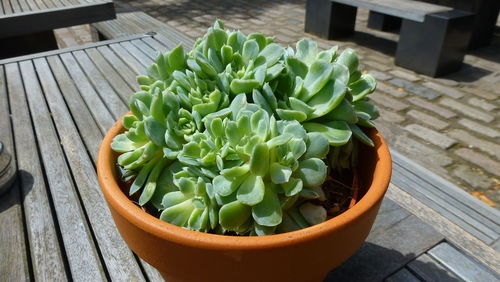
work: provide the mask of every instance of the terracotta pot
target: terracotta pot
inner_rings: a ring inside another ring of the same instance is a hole
[[[362,244],[370,231],[389,183],[391,174],[391,160],[388,148],[384,140],[376,130],[369,133],[375,143],[375,149],[362,146],[359,173],[361,199],[350,209],[338,216],[325,222],[305,229],[282,234],[258,237],[227,236],[203,233],[187,230],[162,221],[143,211],[129,200],[119,187],[115,166],[118,154],[112,151],[110,145],[113,138],[124,130],[120,119],[108,132],[104,139],[99,151],[97,169],[99,181],[117,227],[124,240],[137,255],[159,270],[167,281],[274,281],[322,281],[328,272],[339,265],[352,255]]]

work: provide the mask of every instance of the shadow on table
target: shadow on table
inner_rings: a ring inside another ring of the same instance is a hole
[[[16,179],[8,191],[0,197],[0,213],[9,209],[13,206],[17,205],[21,205],[21,203],[24,199],[27,194],[32,190],[34,183],[34,179],[32,175],[28,172],[20,169],[17,173]]]
[[[329,273],[325,279],[324,282],[343,281],[382,281],[389,276],[399,271],[405,265],[414,259],[416,255],[412,253],[406,255],[394,250],[379,246],[372,243],[366,242],[353,256],[340,266]],[[454,281],[455,277],[451,277],[447,272],[437,267],[433,264],[418,261],[414,261],[415,266],[419,269],[425,269],[427,273],[431,273],[444,281]]]

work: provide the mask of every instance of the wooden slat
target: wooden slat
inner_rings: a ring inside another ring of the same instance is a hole
[[[77,185],[78,191],[86,212],[90,225],[97,240],[98,246],[104,260],[108,273],[112,280],[117,281],[122,281],[126,280],[139,281],[144,279],[140,270],[131,252],[121,238],[115,226],[97,181],[97,176],[91,160],[88,155],[84,145],[73,122],[70,114],[64,102],[62,95],[45,59],[40,58],[34,61],[36,70],[40,79],[53,118],[56,126],[61,143],[69,163],[71,171]],[[101,139],[91,140],[96,143],[100,143]]]
[[[41,152],[46,175],[54,202],[57,218],[61,231],[66,255],[67,255],[72,277],[76,281],[96,281],[105,279],[105,275],[88,226],[85,220],[85,215],[79,201],[69,169],[66,164],[65,158],[60,146],[58,137],[45,102],[33,65],[31,61],[20,62],[20,67],[24,84],[27,90],[28,102],[34,124],[37,141]]]
[[[21,7],[18,1],[19,0],[12,0],[10,1],[12,9],[14,13],[18,13],[22,12]]]
[[[140,50],[130,42],[120,42],[119,44],[127,50],[131,54],[142,64],[147,67],[148,67],[153,63],[153,59],[152,57],[147,55]]]
[[[85,51],[92,61],[102,74],[105,74],[105,78],[126,105],[128,105],[129,98],[133,92],[133,90],[124,80],[119,74],[122,70],[115,70],[96,49],[87,49]]]
[[[85,104],[85,102],[79,92],[74,82],[65,68],[61,60],[58,56],[52,56],[47,58],[53,74],[59,86],[66,103],[72,114],[73,119],[77,126],[81,136],[87,136],[82,140],[84,140],[86,147],[94,161],[97,159],[97,155],[100,143],[94,141],[102,139],[104,135],[100,130],[99,127],[93,118],[91,112]]]
[[[5,16],[6,15],[13,13],[13,10],[9,1],[10,0],[1,0],[3,8],[3,12]]]
[[[9,82],[14,85],[9,91],[12,113],[12,118],[17,156],[21,190],[24,197],[24,207],[26,224],[31,256],[31,260],[35,280],[62,280],[66,279],[65,263],[60,247],[58,232],[51,209],[49,197],[45,183],[42,168],[33,130],[25,93],[17,65],[11,65],[15,75],[9,77]]]
[[[22,210],[19,185],[16,182],[5,195],[0,196],[0,253],[2,257],[0,260],[0,281],[25,281],[29,280],[29,271],[25,239]],[[15,158],[12,134],[10,122],[8,101],[7,94],[7,87],[11,90],[13,85],[5,79],[10,78],[19,74],[15,66],[8,66],[4,72],[3,66],[0,66],[0,139],[3,143],[6,149],[11,152],[15,163]]]
[[[143,260],[141,258],[140,261],[148,277],[149,281],[154,282],[163,282],[165,281],[159,272],[152,266]]]
[[[153,61],[155,60],[158,52],[159,51],[152,48],[152,47],[146,44],[141,40],[134,40],[130,41],[132,44],[134,46]]]
[[[31,9],[26,0],[19,0],[19,4],[21,8],[22,11],[25,12],[31,11]]]
[[[493,222],[497,229],[500,224],[500,211],[486,205],[466,192],[439,176],[425,168],[415,163],[406,157],[396,151],[391,150],[391,154],[394,162],[398,164],[407,170],[420,177],[422,182],[430,183],[435,189],[439,189],[448,196],[460,202],[464,206],[486,218],[488,221]]]
[[[481,264],[472,259],[462,252],[459,251],[446,242],[443,242],[429,251],[428,254],[452,271],[463,280],[468,281],[499,281],[500,277],[498,273],[493,275],[492,271]]]
[[[444,238],[441,234],[437,232],[431,227],[412,215],[400,221],[385,229],[377,229],[370,233],[365,243],[357,253],[342,265],[331,272],[327,277],[326,281],[381,281],[439,242]]]
[[[90,110],[100,129],[102,133],[105,133],[113,124],[114,119],[109,110],[105,106],[94,88],[86,76],[83,72],[74,58],[70,53],[66,53],[59,55],[65,65],[67,70],[68,71],[82,96],[87,106]]]
[[[452,272],[446,268],[433,258],[426,254],[422,254],[413,261],[409,263],[407,267],[412,271],[418,275],[423,281],[459,281],[460,279]]]
[[[138,74],[144,74],[146,71],[146,65],[142,63],[138,60],[123,47],[121,45],[117,44],[110,44],[109,47],[125,62]]]
[[[125,63],[125,61],[120,58],[107,46],[97,47],[97,49],[101,54],[114,68],[117,72],[127,83],[132,89],[137,89],[136,77],[138,73],[135,70]]]
[[[72,53],[89,79],[100,96],[103,102],[108,108],[113,116],[113,121],[118,119],[128,112],[125,102],[117,95],[115,91],[108,82],[104,76],[96,67],[83,50],[79,51],[76,51]]]

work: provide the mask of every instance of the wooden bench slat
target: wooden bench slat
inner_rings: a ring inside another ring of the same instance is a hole
[[[398,179],[396,183],[400,187],[404,186],[404,190],[423,203],[427,206],[435,210],[445,217],[450,219],[456,224],[487,244],[493,243],[492,232],[487,227],[481,226],[473,219],[459,210],[456,209],[449,206],[445,203],[437,203],[436,200],[427,195],[427,191],[423,193],[418,183],[408,179],[406,175],[400,175],[397,170],[393,170],[393,175],[394,179]],[[482,230],[486,230],[486,233]]]
[[[429,225],[425,223],[413,215],[411,215],[384,230],[370,233],[364,245],[349,259],[343,264],[331,272],[330,272],[325,281],[368,281],[381,281],[399,269],[403,267],[409,262],[444,239],[443,235],[437,232]]]
[[[436,260],[426,254],[423,254],[408,264],[407,267],[425,281],[460,281],[460,278],[456,276],[453,272],[446,268],[442,265]]]
[[[52,56],[47,58],[53,74],[59,86],[66,103],[72,114],[73,119],[75,122],[81,135],[87,137],[83,139],[88,150],[93,160],[96,160],[100,143],[95,141],[103,139],[104,134],[100,131],[99,127],[93,118],[91,112],[86,105],[74,82],[65,68],[61,60],[58,56]]]
[[[419,282],[422,280],[420,280],[413,274],[408,270],[406,268],[402,268],[402,269],[398,271],[383,281],[388,282]]]
[[[131,89],[137,89],[137,84],[136,80],[137,72],[132,68],[123,60],[119,57],[107,46],[106,46],[96,48],[100,53],[114,68],[120,76],[124,79]]]
[[[17,180],[9,191],[0,197],[0,253],[2,257],[0,260],[0,281],[25,281],[29,280],[29,267],[27,255],[27,247],[25,244],[25,233],[23,224],[20,188]],[[11,153],[14,163],[15,159],[12,131],[10,124],[9,108],[7,94],[8,81],[4,80],[7,76],[11,77],[15,75],[19,76],[18,71],[14,66],[10,66],[4,71],[3,66],[0,66],[0,139],[3,143],[5,147]]]
[[[10,0],[2,0],[3,12],[6,15],[13,13],[13,8],[12,10],[11,5],[9,1]]]
[[[26,223],[26,230],[30,247],[31,260],[35,280],[62,280],[66,279],[65,263],[61,252],[58,231],[54,222],[54,216],[52,212],[38,152],[29,112],[27,105],[26,96],[22,83],[20,74],[8,78],[9,83],[13,83],[12,88],[8,90],[11,103],[12,119],[13,124],[17,157],[19,183],[24,199],[24,211]],[[12,65],[16,73],[18,73],[17,65]]]
[[[41,153],[46,176],[50,188],[65,249],[73,279],[77,281],[93,281],[105,279],[105,274],[93,241],[90,229],[85,220],[85,214],[80,202],[68,167],[66,163],[64,154],[61,149],[58,138],[47,107],[45,103],[41,87],[38,83],[38,79],[31,61],[20,62],[20,67],[24,84],[27,90],[28,102],[34,124],[34,128]]]
[[[141,40],[134,40],[129,42],[139,50],[153,61],[156,59],[156,56],[159,50],[156,50],[151,47]]]
[[[108,273],[112,280],[119,281],[129,280],[136,281],[144,279],[142,274],[131,252],[121,238],[113,222],[98,183],[96,173],[75,125],[72,121],[71,116],[64,102],[62,95],[54,78],[51,73],[49,66],[45,58],[40,58],[34,60],[36,70],[40,79],[50,111],[55,123],[62,147],[65,153],[74,178],[77,184],[77,188],[88,218],[89,222],[97,241],[97,246],[104,260]],[[100,139],[97,139],[93,142],[100,143]]]
[[[467,255],[445,242],[443,242],[427,252],[432,257],[451,270],[462,279],[466,281],[498,281],[499,277],[498,274],[493,274],[490,269],[479,263],[478,263]]]
[[[31,9],[27,2],[27,0],[19,0],[19,2],[21,9],[23,12],[30,11]]]
[[[126,50],[124,47],[119,44],[110,44],[109,47],[125,62],[138,74],[142,74],[146,73],[146,68],[145,64],[142,63]]]
[[[83,72],[74,58],[70,53],[65,53],[60,55],[60,57],[67,69],[77,87],[87,106],[90,110],[100,129],[103,134],[113,125],[113,117],[109,111],[102,102],[99,96],[96,91],[93,87],[89,80]]]
[[[12,0],[10,1],[13,12],[16,13],[22,12],[21,7],[18,1],[16,0]]]
[[[148,68],[153,62],[152,56],[149,56],[145,54],[130,42],[120,42],[119,44],[122,46],[131,54],[143,65]]]
[[[85,51],[95,65],[100,71],[102,73],[106,75],[103,77],[107,80],[110,85],[114,88],[116,93],[119,95],[123,102],[127,105],[131,95],[135,91],[127,83],[119,74],[122,70],[115,70],[101,54],[97,49],[87,49]],[[135,87],[138,89],[138,86]]]
[[[113,117],[113,121],[118,119],[125,114],[128,110],[124,101],[119,98],[116,94],[114,90],[111,86],[107,81],[103,74],[99,71],[86,54],[83,50],[72,52],[73,55],[80,65],[82,69],[86,74],[92,84],[103,101],[104,105],[108,107]]]

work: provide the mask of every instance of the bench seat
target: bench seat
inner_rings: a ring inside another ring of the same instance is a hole
[[[365,8],[379,14],[402,18],[402,25],[395,60],[395,64],[432,77],[444,75],[458,70],[461,66],[471,35],[471,28],[474,17],[472,13],[454,9],[444,6],[409,0],[402,1],[394,0],[308,0],[306,6],[305,31],[326,39],[336,39],[351,36],[354,32],[357,8]]]

